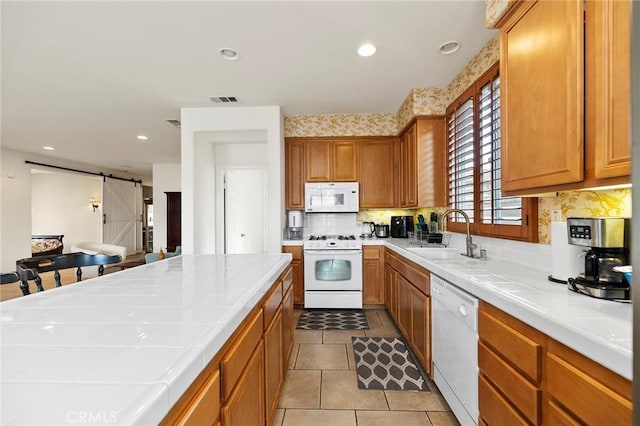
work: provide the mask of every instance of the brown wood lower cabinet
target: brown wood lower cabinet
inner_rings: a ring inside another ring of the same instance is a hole
[[[160,424],[165,425],[181,424],[204,425],[221,424],[225,426],[270,425],[274,416],[293,344],[293,297],[292,270],[290,266],[275,282],[261,302],[254,308],[213,359],[205,368],[165,417]]]
[[[283,350],[282,343],[283,339],[282,309],[281,307],[275,315],[271,323],[265,332],[264,336],[265,354],[265,393],[267,424],[270,425],[277,407],[278,401],[278,396],[284,379]]]
[[[262,338],[251,356],[235,386],[234,390],[225,403],[222,410],[222,424],[227,425],[260,426],[265,424],[265,402],[264,398],[265,392],[264,371],[265,367],[264,354],[264,346]]]
[[[300,305],[304,304],[304,274],[303,251],[303,246],[282,246],[282,253],[291,253],[293,257],[292,264],[291,262],[293,277],[293,304]]]
[[[549,396],[549,417],[555,419],[562,419],[563,424],[616,425],[632,425],[631,382],[556,341],[550,338],[549,349],[546,355],[547,371],[547,388]]]
[[[293,348],[294,336],[294,327],[293,314],[294,310],[293,295],[293,288],[290,287],[283,298],[282,308],[283,326],[283,371],[286,371],[288,365],[288,361]]]
[[[363,246],[363,304],[383,304],[385,295],[384,288],[384,246]]]
[[[632,409],[631,396],[631,382],[502,311],[481,301],[478,316],[479,336],[478,351],[480,424],[492,425],[537,425],[541,424],[560,425],[630,425]]]
[[[425,269],[414,263],[398,256],[387,249],[385,253],[385,297],[387,302],[386,306],[406,341],[427,374],[432,375],[431,346],[431,305],[429,272]]]
[[[533,328],[488,304],[481,302],[478,314],[479,341],[478,346],[479,381],[479,408],[481,417],[488,425],[513,424],[541,424],[542,418],[541,396],[542,380],[542,355],[546,342],[546,336]],[[500,423],[508,420],[508,423]]]

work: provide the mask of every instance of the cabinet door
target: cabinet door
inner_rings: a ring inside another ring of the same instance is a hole
[[[382,260],[381,251],[384,247],[368,246],[370,247],[365,246],[363,249],[363,303],[368,304],[380,304],[384,303],[384,294],[383,271],[381,265],[383,265]]]
[[[283,332],[282,309],[279,309],[264,334],[265,362],[265,404],[266,408],[267,424],[271,424],[272,419],[278,402],[277,398],[282,384],[284,375],[283,354]]]
[[[285,141],[285,187],[286,209],[304,209],[305,205],[304,194],[305,170],[305,164],[304,145],[303,141]]]
[[[356,141],[334,141],[332,145],[332,172],[331,181],[357,181],[357,145]]]
[[[294,304],[304,304],[304,276],[303,253],[303,246],[282,246],[282,253],[291,253],[293,257],[291,265],[292,266],[293,286],[293,300]]]
[[[332,172],[331,168],[332,160],[332,142],[327,140],[328,141],[307,141],[305,146],[306,168],[306,182],[328,182],[331,180]]]
[[[421,207],[432,206],[447,206],[447,200],[447,145],[445,133],[445,117],[430,117],[428,118],[418,118],[416,122],[417,156],[417,186],[418,200],[417,205]]]
[[[577,0],[524,2],[522,6],[501,30],[501,59],[500,64],[501,86],[502,176],[502,191],[514,195],[524,190],[583,181],[584,163],[584,146],[583,123],[584,119],[583,58],[584,31],[583,26],[583,2]]]
[[[261,426],[265,424],[265,409],[264,394],[265,390],[264,379],[264,345],[261,339],[260,342],[247,364],[245,369],[239,379],[233,392],[222,409],[223,425],[227,426],[240,425]]]
[[[397,323],[402,333],[407,339],[411,339],[412,331],[412,285],[402,275],[398,274],[397,278],[398,282],[398,321]]]
[[[359,151],[360,208],[392,208],[396,206],[396,197],[395,188],[397,187],[394,169],[394,163],[395,139],[387,139],[385,140],[364,140],[360,142]]]
[[[387,309],[396,323],[398,323],[397,312],[397,272],[393,268],[386,264],[385,265],[385,302]]]
[[[283,373],[287,369],[289,358],[293,347],[294,325],[294,315],[293,288],[290,288],[283,298],[282,318],[283,330]]]
[[[400,168],[401,172],[401,193],[400,208],[417,207],[417,150],[416,127],[414,123],[403,136],[401,140],[400,150],[401,160]]]
[[[416,289],[412,287],[412,329],[411,342],[416,356],[426,372],[431,376],[431,345],[430,320],[431,316],[430,311],[430,297],[426,296]]]
[[[631,0],[621,1],[586,1],[586,115],[587,162],[593,164],[593,168],[587,167],[587,178],[603,179],[630,175],[630,156],[631,152],[630,131],[630,110],[631,80],[630,76],[631,36]]]

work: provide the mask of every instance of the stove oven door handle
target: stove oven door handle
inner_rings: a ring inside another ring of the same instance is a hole
[[[304,250],[305,255],[309,254],[314,255],[320,254],[333,256],[336,255],[358,255],[362,253],[362,250],[358,249],[354,250],[336,250],[332,249],[318,250],[313,249],[309,250]]]

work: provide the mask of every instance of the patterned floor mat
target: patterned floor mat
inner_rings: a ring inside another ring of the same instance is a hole
[[[301,315],[297,325],[297,329],[312,330],[354,330],[369,329],[368,323],[364,311],[360,310],[306,310]]]
[[[403,340],[399,338],[373,337],[352,337],[358,380],[358,387],[362,389],[430,391],[420,369],[416,365]]]

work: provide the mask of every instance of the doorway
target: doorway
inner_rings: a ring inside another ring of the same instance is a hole
[[[267,168],[229,168],[224,174],[224,252],[230,254],[266,253],[267,249],[265,240],[267,219],[266,208],[268,204]]]

